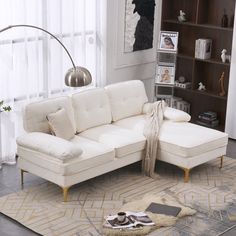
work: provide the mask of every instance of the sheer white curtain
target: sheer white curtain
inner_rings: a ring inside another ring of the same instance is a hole
[[[69,58],[59,43],[48,35],[36,29],[24,28],[14,28],[0,33],[0,100],[3,100],[12,107],[12,111],[8,113],[4,112],[0,113],[0,163],[14,163],[16,148],[15,138],[24,132],[22,122],[22,107],[31,101],[53,96],[57,96],[63,93],[72,93],[75,89],[68,88],[64,84],[64,75],[68,69],[72,67]],[[96,74],[98,65],[96,58],[98,57],[96,33],[96,19],[99,13],[96,0],[0,0],[0,29],[4,28],[9,25],[18,24],[29,24],[41,27],[47,30],[59,38],[67,48],[71,55],[76,65],[84,66],[91,72],[93,79],[92,87],[97,84],[96,78],[100,77]]]

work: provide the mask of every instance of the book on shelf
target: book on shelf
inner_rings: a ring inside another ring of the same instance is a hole
[[[201,116],[198,116],[198,120],[207,124],[213,124],[219,122],[219,120],[217,118],[209,119],[202,118]]]
[[[207,112],[203,112],[198,115],[198,118],[201,119],[211,121],[217,119],[217,113],[212,111],[205,111]]]
[[[156,214],[161,214],[168,215],[176,217],[179,213],[181,210],[181,208],[180,207],[172,206],[153,202],[148,206],[149,207],[145,210]]]
[[[205,121],[199,120],[196,121],[197,124],[211,128],[215,128],[215,127],[219,126],[219,120],[215,120],[209,123]]]
[[[156,224],[150,219],[148,215],[143,212],[136,212],[126,211],[126,217],[124,221],[122,222],[119,221],[117,215],[111,215],[107,216],[105,220],[104,227],[112,228],[116,229],[131,228],[143,226],[151,226]]]
[[[205,116],[200,114],[199,116],[198,114],[198,119],[205,121],[209,121],[209,122],[213,121],[217,119],[217,117],[211,117]]]
[[[182,98],[173,96],[171,99],[171,103],[170,107],[177,109],[177,102],[182,100]]]
[[[206,116],[213,117],[217,117],[217,113],[213,111],[208,111],[201,113],[204,114]]]
[[[211,58],[212,44],[212,39],[206,39],[200,38],[195,41],[195,58],[202,59],[209,59]]]
[[[196,122],[201,125],[212,128],[219,126],[219,120],[217,118],[217,113],[213,111],[207,111],[200,113],[198,116],[198,120]]]
[[[190,114],[190,104],[187,102],[183,100],[179,101],[177,101],[177,109],[180,110],[184,111]]]

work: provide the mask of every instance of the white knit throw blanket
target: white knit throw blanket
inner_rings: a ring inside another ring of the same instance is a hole
[[[144,136],[145,136],[147,140],[146,149],[146,153],[143,160],[142,165],[142,170],[144,174],[148,176],[153,178],[157,178],[158,174],[155,174],[155,165],[157,157],[157,153],[159,140],[159,132],[163,121],[164,111],[167,105],[166,105],[165,101],[161,100],[163,101],[158,101],[152,104],[152,106],[151,110],[147,115],[146,123],[144,129]]]

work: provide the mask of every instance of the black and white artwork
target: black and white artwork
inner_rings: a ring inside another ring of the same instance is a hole
[[[125,29],[124,52],[131,52],[141,50],[149,49],[153,47],[153,34],[154,20],[155,4],[155,0],[126,0],[125,19]]]

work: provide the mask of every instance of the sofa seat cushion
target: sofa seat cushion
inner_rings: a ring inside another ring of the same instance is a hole
[[[221,147],[226,146],[228,141],[228,136],[226,133],[211,129],[198,125],[193,124],[188,122],[180,122],[164,121],[161,128],[159,136],[159,147],[161,151],[165,151],[177,155],[184,157],[190,157],[198,155],[215,149]],[[141,115],[123,119],[112,124],[132,130],[140,134],[143,134],[143,130],[145,126],[145,115]]]
[[[102,165],[108,162],[113,161],[115,157],[115,150],[102,144],[82,137],[75,135],[76,136],[70,141],[79,145],[83,152],[78,158],[73,159],[69,160],[65,163],[64,163],[57,158],[52,157],[42,153],[25,148],[22,147],[18,149],[18,155],[22,158],[34,164],[47,169],[55,173],[66,176],[68,175],[72,175],[91,168]]]
[[[192,157],[215,149],[221,147],[226,146],[228,142],[228,136],[226,133],[187,122],[176,122],[164,121],[160,131],[160,135],[159,139],[160,139],[159,147],[161,151],[165,151],[177,155],[184,157]]]
[[[115,153],[116,157],[122,157],[132,153],[140,151],[144,149],[145,148],[146,140],[144,136],[135,132],[131,131],[127,129],[121,128],[115,125],[105,125],[93,128],[92,128],[81,133],[79,135],[86,138],[93,140],[111,147],[115,149]]]
[[[133,116],[128,118],[122,119],[113,123],[113,125],[114,125],[127,129],[134,131],[142,135],[143,133],[144,128],[146,120],[146,115],[136,115],[138,116]]]

